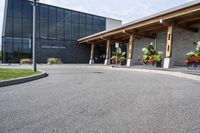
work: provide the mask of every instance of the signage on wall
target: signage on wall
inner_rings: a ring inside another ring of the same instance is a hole
[[[119,43],[115,43],[115,48],[119,48]]]
[[[62,46],[42,46],[42,48],[47,49],[66,49],[66,47]]]

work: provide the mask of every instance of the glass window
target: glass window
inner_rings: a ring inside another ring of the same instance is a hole
[[[36,20],[36,38],[40,38],[40,21],[38,20]]]
[[[36,19],[40,19],[40,6],[38,6],[40,5],[36,6]]]
[[[4,50],[4,58],[6,62],[11,63],[12,61],[12,38],[10,37],[5,37],[4,40],[4,45],[3,43],[4,48],[3,46]]]
[[[64,21],[64,10],[62,9],[58,9],[57,7],[57,20],[60,21]]]
[[[99,32],[99,26],[97,25],[93,25],[93,33],[95,33]]]
[[[30,57],[31,57],[30,53],[31,55],[31,49],[32,51],[31,47],[32,49],[31,39],[27,38],[23,38],[22,42],[23,40],[23,53]]]
[[[40,20],[40,37],[43,38],[47,38],[48,36],[48,21]]]
[[[54,39],[56,38],[57,24],[57,22],[56,21],[50,20],[49,23],[49,38]]]
[[[86,35],[86,25],[84,24],[80,24],[80,38],[87,36]]]
[[[71,25],[71,20],[72,16],[71,15],[71,11],[67,10],[65,10],[65,23],[70,23]]]
[[[7,16],[11,17],[12,15],[13,17],[12,11],[13,13],[13,7],[12,9],[13,5],[12,2],[13,4],[12,0],[9,0],[8,2],[8,6],[7,9],[8,7],[7,12]]]
[[[22,37],[22,18],[13,18],[13,36],[16,37]]]
[[[76,12],[72,12],[72,23],[78,24],[79,22],[79,14]]]
[[[32,37],[32,20],[23,18],[23,37]]]
[[[64,39],[64,22],[57,22],[57,38],[62,39]]]
[[[89,35],[93,34],[92,27],[92,25],[87,25],[86,29],[87,35]]]
[[[5,34],[6,36],[10,36],[11,38],[12,34],[12,17],[7,17],[6,23]]]
[[[92,23],[92,16],[91,15],[87,15],[87,25],[92,25],[93,21]]]
[[[49,7],[49,20],[54,20],[55,22],[56,18],[56,8],[54,7]]]
[[[79,14],[80,16],[79,23],[82,24],[86,24],[86,15],[84,14]]]
[[[16,17],[22,17],[22,0],[13,0],[16,2],[13,2],[13,15]]]
[[[77,24],[73,24],[72,27],[72,40],[77,40],[79,37],[79,25]]]
[[[99,23],[99,17],[93,16],[93,25],[99,25],[100,21]]]
[[[106,26],[106,19],[101,17],[100,20],[100,26]]]
[[[32,10],[32,6],[31,3],[27,1],[23,1],[23,18],[32,18],[32,12],[33,14]]]
[[[67,40],[71,40],[72,29],[71,28],[71,24],[65,23],[65,39]]]
[[[100,26],[100,31],[102,31],[106,30],[106,26]]]
[[[40,5],[40,19],[48,19],[48,6],[44,5]]]

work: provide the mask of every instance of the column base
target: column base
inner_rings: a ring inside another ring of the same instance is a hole
[[[90,60],[89,62],[90,66],[92,64],[94,64],[94,60]]]
[[[104,63],[105,66],[110,65],[110,60],[108,59],[106,59]]]
[[[172,59],[170,58],[166,58],[165,57],[164,62],[163,68],[166,68],[167,69],[173,66]]]
[[[132,61],[134,60],[130,59],[127,59],[127,65],[128,67],[132,66]]]

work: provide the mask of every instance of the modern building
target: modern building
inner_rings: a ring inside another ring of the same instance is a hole
[[[142,48],[146,47],[152,42],[154,42],[156,49],[164,52],[163,56],[163,60],[162,64],[164,68],[169,68],[170,66],[174,66],[185,65],[186,55],[189,51],[194,51],[196,46],[192,44],[195,42],[200,41],[200,0],[197,0],[192,2],[155,14],[126,24],[114,29],[105,31],[82,38],[78,40],[81,45],[91,45],[91,52],[90,63],[95,62],[96,58],[96,52],[101,45],[102,49],[103,47],[106,54],[105,65],[108,65],[110,62],[110,58],[116,42],[123,46],[125,51],[127,52],[127,66],[136,65],[141,65],[142,63],[141,58],[142,60]]]
[[[49,57],[61,58],[64,63],[85,63],[89,61],[90,55],[90,47],[87,45],[78,45],[77,39],[90,35],[103,31],[115,28],[121,26],[122,22],[118,20],[81,12],[61,8],[40,3],[38,3],[36,10],[36,59],[38,63],[45,63]],[[31,58],[32,54],[32,11],[33,13],[31,2],[27,0],[5,0],[5,7],[3,27],[2,37],[2,41],[3,63],[19,63],[20,59],[27,58]],[[97,62],[102,62],[104,57],[102,53],[101,47],[99,47],[99,54]]]

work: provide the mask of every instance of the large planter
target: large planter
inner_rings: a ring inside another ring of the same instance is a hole
[[[200,69],[200,55],[199,54],[196,54],[189,56],[186,61],[187,67],[189,69]]]
[[[163,61],[158,61],[160,62],[153,60],[143,60],[143,62],[144,66],[148,66],[157,67],[162,67],[161,62]]]

